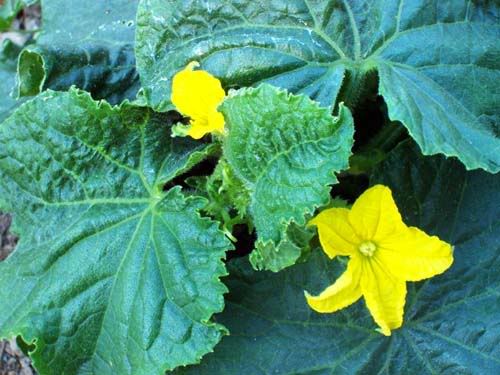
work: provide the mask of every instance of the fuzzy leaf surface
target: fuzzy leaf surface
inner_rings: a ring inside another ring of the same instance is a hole
[[[245,89],[229,96],[220,107],[226,121],[227,134],[224,138],[224,156],[237,177],[241,179],[249,193],[249,212],[252,217],[258,236],[257,248],[251,259],[254,266],[275,271],[293,264],[300,255],[300,248],[287,245],[289,241],[285,233],[291,221],[301,226],[305,226],[305,215],[313,213],[315,207],[325,205],[329,199],[330,185],[338,181],[333,173],[347,168],[353,142],[353,122],[349,110],[341,105],[337,119],[331,116],[330,109],[321,107],[304,95],[292,95],[264,83],[257,88]],[[279,243],[283,240],[283,248],[279,250]]]
[[[305,93],[327,107],[334,103],[341,87],[345,103],[356,103],[369,73],[377,69],[379,77],[379,91],[386,101],[391,119],[402,121],[425,154],[441,153],[459,158],[468,169],[480,168],[493,172],[500,171],[499,94],[496,84],[500,79],[500,34],[498,1],[471,2],[450,0],[361,0],[299,0],[269,2],[232,0],[224,1],[141,0],[139,6],[136,50],[145,98],[155,109],[163,111],[170,108],[171,77],[191,61],[199,61],[202,67],[221,79],[226,87],[255,85],[264,81],[297,93]]]
[[[31,354],[39,374],[161,374],[180,365],[195,363],[219,341],[224,332],[223,327],[210,321],[212,314],[223,309],[223,293],[227,290],[219,279],[226,271],[221,259],[230,245],[215,223],[200,216],[198,210],[206,203],[204,199],[184,195],[177,186],[163,193],[162,186],[201,159],[206,150],[203,144],[185,139],[172,141],[165,117],[128,104],[113,108],[105,102],[94,102],[88,94],[75,90],[64,94],[49,90],[20,107],[0,128],[0,207],[14,215],[14,232],[21,236],[15,252],[0,265],[0,338],[21,335],[28,342],[35,341],[36,350]]]
[[[43,0],[42,5],[42,20],[43,28],[37,40],[37,44],[29,47],[21,53],[19,65],[19,84],[18,91],[20,96],[33,96],[48,88],[63,91],[74,85],[91,93],[94,99],[105,99],[114,105],[126,99],[134,99],[139,88],[139,79],[135,67],[134,44],[135,22],[138,0],[117,0],[95,1],[67,0]]]
[[[408,284],[404,326],[386,337],[374,331],[376,326],[362,300],[342,311],[332,314],[318,314],[307,306],[302,290],[318,293],[333,283],[346,267],[339,261],[330,261],[318,248],[307,263],[298,264],[277,274],[253,271],[244,261],[235,261],[230,269],[231,276],[227,282],[230,292],[226,300],[226,310],[216,319],[230,328],[231,336],[225,337],[213,353],[208,355],[201,365],[179,370],[177,374],[243,374],[250,375],[273,374],[312,374],[316,375],[337,374],[422,374],[497,374],[500,370],[500,272],[500,210],[496,202],[500,201],[500,176],[480,171],[467,172],[458,161],[439,157],[421,157],[418,147],[406,145],[397,149],[376,173],[371,182],[385,184],[391,187],[405,221],[455,244],[454,265],[443,274],[423,282]]]

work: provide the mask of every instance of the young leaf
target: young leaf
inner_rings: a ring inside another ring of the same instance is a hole
[[[223,339],[213,354],[208,355],[201,364],[176,373],[184,374],[345,374],[495,374],[500,372],[500,344],[499,327],[500,281],[499,206],[491,203],[500,201],[500,176],[488,174],[482,171],[466,172],[460,162],[442,157],[422,158],[417,147],[406,144],[397,150],[378,171],[371,183],[381,182],[391,187],[406,222],[436,234],[455,245],[454,262],[451,268],[443,274],[423,282],[412,284],[408,290],[404,326],[387,337],[375,332],[376,326],[362,301],[335,314],[319,314],[308,308],[303,293],[304,289],[319,292],[334,281],[345,267],[340,261],[329,261],[320,250],[315,251],[307,263],[296,265],[277,274],[252,271],[245,262],[235,262],[228,284],[230,289],[224,313],[217,319],[230,329],[231,335]]]
[[[165,370],[196,362],[214,347],[224,333],[223,327],[210,321],[212,314],[222,310],[225,287],[218,279],[227,273],[221,259],[230,245],[215,223],[200,217],[198,211],[206,202],[198,197],[186,197],[177,187],[163,193],[163,186],[207,153],[203,143],[178,138],[174,144],[164,117],[126,103],[119,107],[112,107],[105,102],[94,102],[88,94],[75,90],[66,93],[46,92],[19,108],[0,128],[0,207],[14,214],[14,231],[20,235],[20,243],[15,251],[0,267],[0,337],[20,335],[28,342],[34,341],[36,349],[31,355],[40,374],[163,374]]]
[[[306,94],[328,106],[334,103],[346,72],[345,92],[358,95],[368,73],[376,68],[380,79],[379,90],[386,100],[391,119],[402,121],[425,154],[442,153],[458,157],[468,169],[482,168],[492,172],[500,170],[500,141],[498,137],[499,95],[495,85],[500,80],[498,5],[494,2],[457,2],[437,0],[341,1],[317,0],[295,0],[283,2],[223,1],[141,0],[138,12],[137,51],[139,69],[146,99],[157,111],[169,108],[171,77],[191,60],[199,61],[202,67],[221,79],[226,87],[256,85],[263,81],[297,92]],[[348,102],[356,102],[356,98],[342,98]]]
[[[48,88],[64,91],[73,85],[88,91],[97,99],[105,99],[114,104],[127,99],[134,99],[139,87],[139,80],[135,67],[135,58],[133,49],[134,41],[137,0],[82,1],[78,0],[45,0],[42,4],[42,20],[43,28],[36,45],[30,46],[21,53],[19,63],[19,85],[18,90],[20,96],[33,96]]]
[[[320,107],[304,95],[296,96],[277,89],[265,83],[257,88],[245,89],[229,96],[220,107],[226,121],[227,133],[224,139],[224,156],[237,177],[241,179],[249,192],[249,212],[252,217],[258,236],[256,251],[251,258],[255,267],[277,271],[294,263],[300,255],[300,247],[291,242],[285,233],[290,222],[305,226],[305,214],[311,214],[316,207],[328,203],[330,189],[329,185],[337,182],[334,172],[347,168],[353,142],[353,127],[351,114],[347,108],[340,106],[338,118],[331,117],[330,109]]]
[[[17,57],[21,49],[8,39],[6,39],[0,47],[0,123],[20,104],[22,103],[22,100],[17,100],[12,96],[15,86],[15,78],[17,63]]]

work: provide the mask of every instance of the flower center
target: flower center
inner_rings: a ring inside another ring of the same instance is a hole
[[[365,241],[359,245],[359,250],[363,255],[371,257],[377,249],[377,246],[371,241]]]

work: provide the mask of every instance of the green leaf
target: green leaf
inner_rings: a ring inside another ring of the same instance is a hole
[[[225,287],[218,279],[227,273],[221,259],[230,245],[215,223],[199,215],[198,211],[207,202],[202,198],[185,196],[177,186],[165,193],[161,188],[207,152],[204,144],[186,139],[172,140],[166,117],[126,103],[119,107],[112,107],[105,102],[94,102],[88,94],[75,90],[66,93],[46,92],[19,108],[0,128],[0,207],[14,213],[14,231],[20,235],[20,242],[15,251],[0,267],[0,337],[7,337],[20,334],[27,342],[35,341],[36,349],[31,355],[40,374],[161,374],[178,366],[197,362],[216,345],[225,331],[222,326],[211,322],[211,315],[223,309]]]
[[[385,1],[321,0],[296,0],[281,2],[223,1],[141,0],[139,7],[136,51],[145,97],[150,105],[161,111],[170,108],[171,77],[193,60],[199,61],[202,67],[221,79],[226,87],[256,85],[263,81],[300,93],[306,93],[326,107],[333,104],[343,83],[346,103],[356,103],[372,71],[378,70],[380,81],[379,89],[387,103],[391,119],[402,121],[426,155],[440,153],[456,156],[470,169],[482,168],[492,172],[500,171],[499,108],[500,95],[495,85],[500,79],[499,8],[497,2],[477,2],[430,0]]]
[[[314,235],[310,230],[302,225],[298,225],[293,221],[286,224],[280,234],[279,243],[272,240],[264,241],[260,239],[257,240],[254,251],[250,254],[249,259],[254,268],[258,270],[269,270],[277,272],[300,261],[300,257],[307,257],[311,250],[309,243]]]
[[[2,98],[0,101],[0,123],[20,104],[22,103],[22,100],[17,100],[12,96],[15,86],[15,77],[17,65],[17,57],[21,49],[7,38],[0,47],[0,97]]]
[[[139,87],[139,79],[135,68],[134,41],[137,0],[82,1],[78,0],[43,0],[42,17],[43,29],[37,40],[37,44],[29,47],[22,52],[19,63],[19,85],[18,90],[20,96],[33,96],[48,88],[64,91],[73,85],[90,92],[95,99],[106,99],[111,103],[118,103],[126,99],[134,99]]]
[[[333,105],[343,80],[345,68],[342,64],[330,62],[345,57],[339,46],[325,34],[312,32],[313,20],[307,12],[306,4],[302,1],[275,2],[207,1],[140,0],[137,18],[138,22],[136,45],[137,60],[146,99],[157,110],[170,109],[171,77],[193,59],[202,63],[202,67],[221,79],[226,87],[252,85],[264,81],[287,89],[295,93],[308,94],[326,106]]]
[[[300,248],[294,244],[283,234],[291,221],[300,226],[305,226],[305,215],[313,213],[316,207],[327,204],[329,200],[330,185],[338,181],[333,173],[347,168],[353,142],[353,127],[351,114],[347,108],[340,106],[338,118],[331,117],[330,108],[323,108],[303,95],[295,96],[279,90],[265,83],[257,88],[244,89],[230,95],[219,108],[225,117],[228,133],[224,138],[224,156],[237,177],[243,182],[249,194],[249,211],[258,235],[256,250],[251,259],[255,267],[277,271],[294,263],[300,255]]]
[[[4,0],[0,2],[0,10],[0,31],[3,31],[9,29],[13,20],[16,16],[23,8],[34,4],[38,2],[38,0]]]
[[[461,23],[427,26],[414,30],[410,30],[393,37],[392,41],[381,47],[377,53],[379,60],[380,92],[385,98],[391,119],[403,122],[426,155],[441,153],[450,156],[456,156],[469,168],[481,168],[493,172],[500,172],[500,114],[498,107],[500,96],[496,83],[500,80],[500,27],[486,24]],[[427,41],[426,52],[418,56],[413,52],[419,49],[425,37]]]
[[[495,374],[500,372],[500,256],[500,211],[497,203],[500,199],[500,175],[491,175],[481,171],[468,172],[455,160],[442,157],[422,158],[417,147],[406,144],[395,151],[378,171],[371,183],[383,183],[391,187],[406,222],[418,226],[455,244],[454,263],[444,274],[419,283],[409,283],[404,325],[388,338],[374,331],[376,326],[362,301],[334,314],[319,314],[308,308],[302,291],[320,292],[335,280],[345,267],[340,261],[331,261],[319,250],[313,253],[308,263],[296,265],[277,274],[252,271],[245,262],[234,262],[230,268],[231,277],[227,281],[231,293],[226,297],[226,310],[216,319],[230,328],[231,336],[224,338],[213,354],[208,355],[201,365],[177,372],[184,374],[260,374]]]

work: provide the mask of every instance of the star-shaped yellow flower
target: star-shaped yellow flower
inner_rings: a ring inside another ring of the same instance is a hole
[[[225,93],[219,80],[207,72],[202,70],[193,70],[200,65],[196,62],[190,62],[186,68],[176,74],[173,79],[171,100],[177,109],[181,114],[190,118],[190,126],[185,133],[195,139],[200,139],[206,134],[212,132],[222,133],[224,129],[224,117],[217,109],[224,99]]]
[[[363,193],[356,201],[350,210],[345,208],[333,208],[322,211],[308,224],[317,226],[322,248],[331,259],[338,255],[349,256],[347,269],[335,282],[318,296],[311,296],[306,291],[306,299],[311,308],[322,313],[330,313],[349,306],[363,296],[370,313],[384,335],[390,335],[392,330],[400,327],[403,322],[403,313],[406,295],[406,281],[416,281],[432,277],[443,272],[450,267],[453,261],[453,247],[435,236],[430,236],[415,227],[408,227],[404,223],[388,187],[376,185]]]

